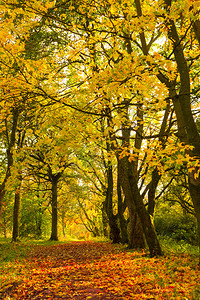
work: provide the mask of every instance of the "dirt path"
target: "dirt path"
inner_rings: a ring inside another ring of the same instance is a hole
[[[65,244],[59,244],[52,246],[34,246],[28,255],[24,262],[25,263],[15,281],[5,290],[2,299],[10,300],[13,299],[29,299],[33,300],[48,299],[89,299],[93,300],[102,299],[109,300],[148,299],[154,299],[158,300],[171,299],[197,299],[192,297],[193,289],[191,282],[197,283],[199,275],[199,270],[194,270],[188,267],[188,262],[182,258],[176,261],[171,258],[150,259],[143,253],[130,253],[120,250],[120,246],[114,246],[109,243],[79,242],[74,242]]]
[[[110,273],[111,269],[107,264],[107,260],[109,257],[109,262],[114,261],[117,263],[117,254],[121,254],[118,250],[113,248],[110,243],[76,242],[64,244],[65,245],[60,244],[55,246],[48,247],[40,246],[36,246],[26,259],[26,265],[28,264],[30,268],[29,272],[22,278],[23,281],[15,282],[9,287],[4,295],[4,299],[29,299],[33,300],[40,299],[89,299],[93,300],[100,299],[125,299],[114,290],[110,289],[109,282],[113,284],[113,281],[110,276],[115,275]]]

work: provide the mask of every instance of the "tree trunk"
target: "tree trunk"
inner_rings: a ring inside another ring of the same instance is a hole
[[[191,175],[189,175],[190,178],[189,183],[189,187],[190,193],[194,207],[195,211],[195,215],[197,220],[197,231],[198,237],[199,255],[199,266],[200,264],[200,179],[197,181],[193,181],[193,178],[192,180]]]
[[[44,210],[42,208],[42,203],[40,197],[40,178],[38,182],[37,193],[37,197],[38,209],[38,213],[36,215],[36,227],[37,237],[42,237],[42,230],[43,214]]]
[[[99,237],[100,235],[100,233],[98,227],[95,226],[93,232],[94,230],[95,236],[95,237]]]
[[[140,224],[143,230],[146,240],[147,244],[149,248],[151,257],[159,255],[163,255],[161,249],[154,227],[152,223],[149,215],[145,207],[141,196],[138,189],[137,182],[137,178],[134,177],[134,173],[132,171],[131,164],[126,156],[118,161],[119,165],[120,175],[123,191],[127,200],[127,204],[129,212],[130,222],[131,233],[137,232],[136,231],[133,224]],[[141,230],[138,228],[137,233],[141,236],[139,236],[142,246],[144,239],[143,234],[141,234]],[[135,220],[135,215],[137,212],[140,222]]]
[[[6,193],[5,188],[5,183],[7,180],[8,179],[5,180],[4,178],[4,182],[0,185],[0,221],[1,223],[2,214],[2,210],[3,202],[5,195],[5,191]]]
[[[119,171],[118,169],[117,180],[117,186],[118,204],[118,213],[120,226],[121,236],[121,240],[122,244],[128,244],[129,242],[128,237],[127,226],[127,222],[124,217],[125,206],[126,207],[128,206],[124,204],[126,203],[123,203],[122,196],[121,186],[120,182]]]
[[[200,46],[200,21],[198,18],[193,24],[193,28],[197,39]]]
[[[23,179],[20,179],[20,183],[17,189],[16,188],[15,197],[14,205],[13,216],[13,227],[12,238],[12,242],[16,242],[18,240],[19,236],[19,220],[20,204],[20,196],[21,180]]]
[[[62,225],[63,237],[66,238],[66,225],[62,220]]]
[[[6,219],[7,218],[3,217],[3,230],[4,238],[7,238],[7,224]]]
[[[130,227],[129,248],[144,249],[145,247],[145,237],[144,239],[143,229],[140,220],[136,211],[136,208],[135,210],[132,214],[132,218],[131,216],[129,224]]]
[[[121,241],[120,236],[120,231],[118,227],[117,221],[117,217],[114,215],[113,210],[113,175],[112,166],[109,162],[109,164],[107,168],[107,187],[105,204],[108,221],[110,228],[110,237],[113,242],[114,243],[118,243]]]
[[[106,201],[103,201],[102,206],[102,217],[103,233],[104,237],[108,237],[109,236],[108,231],[108,218],[106,212]]]
[[[36,219],[36,225],[37,237],[40,237],[38,238],[42,237],[42,212],[40,208],[39,207],[38,216]]]
[[[129,223],[128,227],[129,235],[129,248],[140,248],[145,249],[145,241],[143,231],[140,220],[138,218],[135,200],[134,202],[135,193],[132,189],[133,187],[130,181],[133,176],[136,181],[136,186],[138,181],[138,171],[137,173],[138,158],[134,163],[129,162],[128,156],[121,159],[119,159],[117,151],[116,154],[118,161],[118,171],[120,180],[120,184],[123,190],[127,204],[128,209],[129,213]],[[130,138],[131,130],[129,122],[128,106],[127,104],[123,111],[123,118],[124,118],[122,126],[122,147],[126,149],[130,149]],[[143,116],[142,106],[138,104],[137,112],[138,122],[137,120],[138,129],[136,133],[136,137],[135,148],[139,150],[141,146],[142,141],[141,136],[143,128],[142,122]]]
[[[123,157],[125,158],[118,160],[118,164],[120,183],[122,187],[127,203],[129,214],[129,223],[128,227],[129,239],[128,237],[129,243],[128,242],[129,248],[142,249],[146,248],[145,247],[145,241],[142,228],[141,227],[141,223],[138,219],[138,218],[135,205],[133,192],[131,186],[132,183],[130,181],[132,175],[130,173],[130,162],[129,162],[127,157]]]
[[[54,176],[52,174],[52,182],[51,180],[52,186],[52,199],[51,203],[52,209],[52,220],[51,235],[50,240],[52,240],[57,241],[58,239],[58,227],[57,229],[58,223],[58,216],[57,199],[57,187],[58,179]]]
[[[62,210],[61,215],[61,219],[62,227],[63,237],[66,238],[66,229],[65,216],[65,212],[66,211]]]
[[[196,16],[195,21],[191,20],[191,21],[193,25],[193,29],[195,33],[196,39],[198,40],[199,46],[200,44],[200,21],[198,17],[199,15],[200,10],[199,7],[197,11],[196,10],[195,18]],[[198,2],[198,0],[194,0],[194,2],[190,4],[192,4],[191,9],[193,9],[193,4],[195,4],[195,2]]]
[[[153,218],[155,207],[155,199],[156,191],[159,181],[161,177],[161,175],[159,173],[157,168],[155,168],[152,173],[152,178],[149,189],[148,194],[148,212]]]
[[[14,108],[12,113],[13,115],[13,121],[10,136],[7,133],[7,152],[6,150],[7,156],[7,167],[5,177],[1,185],[0,186],[0,220],[1,218],[2,206],[4,197],[6,192],[5,189],[6,184],[10,176],[10,170],[13,164],[13,149],[16,139],[16,134],[17,126],[18,122],[19,112],[17,108]],[[7,122],[4,123],[6,123],[7,132],[9,132],[9,130],[7,127],[8,127]]]
[[[193,204],[194,204],[197,221],[198,236],[199,252],[199,266],[200,264],[200,180],[196,181],[193,180],[193,176],[188,176],[190,177],[189,184],[189,188],[191,196],[193,200]],[[197,20],[193,23],[193,28],[197,39],[200,47],[200,21],[199,19],[195,19]],[[199,14],[199,11],[196,13]],[[199,155],[200,157],[200,154]]]

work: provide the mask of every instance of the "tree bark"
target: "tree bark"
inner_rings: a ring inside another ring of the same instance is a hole
[[[199,256],[199,267],[200,265],[200,179],[195,181],[194,182],[192,178],[189,181],[189,189],[192,201],[194,206],[195,214],[197,221],[197,230],[198,238]],[[190,178],[190,175],[189,176]]]
[[[62,223],[63,237],[66,238],[66,225],[63,221]]]
[[[36,225],[37,237],[40,238],[42,237],[42,210],[39,206],[38,212],[38,216],[36,218]]]
[[[198,18],[193,24],[193,28],[197,39],[200,46],[200,21]]]
[[[113,210],[113,173],[112,166],[110,162],[108,162],[107,173],[107,187],[105,204],[107,216],[110,229],[110,237],[113,242],[114,243],[118,243],[121,241],[120,236],[120,231],[117,222],[117,217],[114,215]]]
[[[22,178],[20,178],[20,182],[15,192],[15,197],[13,213],[13,227],[12,238],[12,242],[17,242],[17,241],[19,237],[19,221],[20,205],[20,196],[21,182]]]
[[[118,204],[118,213],[120,226],[121,236],[121,240],[122,244],[128,244],[129,242],[127,228],[127,223],[128,223],[125,218],[124,215],[125,208],[128,206],[124,204],[126,203],[123,203],[121,187],[120,180],[119,172],[119,168],[118,167],[117,180],[117,186]]]
[[[119,165],[120,175],[123,191],[125,195],[127,200],[127,204],[129,211],[130,222],[130,226],[132,226],[132,230],[134,233],[135,215],[135,211],[139,218],[141,226],[143,230],[147,244],[149,248],[151,257],[159,255],[163,255],[161,249],[154,227],[152,223],[149,215],[145,207],[141,196],[138,189],[137,182],[137,178],[134,177],[134,174],[130,168],[130,164],[127,157],[122,158],[118,160]],[[141,240],[141,234],[140,237]]]
[[[193,178],[190,177],[189,186],[190,193],[193,200],[193,202],[195,209],[197,221],[198,238],[199,252],[199,266],[200,264],[200,183],[198,179],[198,181],[194,181]],[[193,27],[194,31],[200,47],[200,20],[198,19],[194,22]]]
[[[197,40],[198,40],[199,46],[200,44],[200,21],[198,17],[199,15],[200,10],[198,6],[197,12],[196,10],[195,14],[195,18],[194,22],[192,19],[191,21],[193,25],[193,29]],[[195,1],[196,2],[198,3],[198,0],[194,0],[193,5],[192,3],[191,10],[194,8]]]
[[[58,179],[57,177],[52,175],[51,177],[52,191],[52,199],[51,203],[52,211],[52,220],[51,235],[50,240],[58,241],[58,212],[57,193],[57,189]]]
[[[102,211],[101,209],[102,213],[102,217],[103,233],[104,237],[109,237],[108,230],[108,219],[106,211],[106,201],[103,201],[102,206]]]
[[[120,165],[122,178],[122,185],[124,193],[127,199],[127,204],[130,212],[130,224],[134,224],[133,225],[132,231],[134,232],[134,225],[139,221],[135,221],[135,211],[139,218],[143,231],[145,235],[146,241],[149,248],[151,257],[163,254],[162,253],[158,239],[153,226],[149,215],[145,208],[143,201],[138,189],[137,183],[137,179],[131,171],[130,173],[130,164],[126,157],[120,161]],[[141,230],[137,230],[140,232],[140,240],[141,238]]]
[[[145,241],[142,227],[141,223],[143,220],[138,219],[138,216],[136,208],[136,204],[134,200],[135,192],[132,185],[131,178],[135,178],[136,187],[138,183],[138,173],[137,169],[138,163],[138,158],[133,162],[129,162],[128,158],[127,156],[121,159],[118,158],[118,153],[116,153],[118,161],[118,169],[120,181],[127,203],[129,214],[129,223],[128,227],[129,239],[129,248],[140,248],[145,249]],[[123,113],[124,120],[122,126],[122,148],[128,149],[130,154],[130,137],[131,129],[129,124],[128,105],[127,103]],[[135,148],[139,150],[141,147],[142,141],[141,136],[143,128],[142,122],[143,116],[142,106],[138,104],[137,113],[138,118],[137,122],[138,128],[136,135]]]
[[[149,215],[154,216],[155,206],[155,199],[156,191],[159,181],[161,177],[161,175],[159,173],[157,168],[155,168],[152,173],[152,178],[148,193],[148,211]]]
[[[3,231],[4,237],[7,238],[7,224],[5,216],[3,216],[3,223],[2,221]]]
[[[61,215],[62,229],[63,233],[63,237],[66,238],[66,228],[65,215],[65,211],[62,211]]]
[[[5,187],[8,180],[10,176],[10,170],[13,164],[13,148],[15,144],[16,138],[16,133],[18,121],[19,114],[19,110],[16,108],[14,108],[12,113],[13,117],[12,127],[11,130],[10,137],[9,135],[9,131],[8,126],[6,121],[6,128],[7,144],[7,146],[8,144],[6,153],[7,155],[7,167],[5,176],[3,181],[1,185],[0,186],[0,220],[1,218],[2,206],[4,197],[6,192]]]
[[[36,215],[36,228],[37,236],[38,238],[42,237],[42,229],[43,215],[44,209],[42,209],[42,203],[40,197],[40,177],[38,181],[37,192],[37,197],[38,209],[38,213]]]

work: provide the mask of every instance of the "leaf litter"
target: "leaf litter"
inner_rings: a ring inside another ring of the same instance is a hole
[[[29,299],[33,300],[46,299],[89,299],[93,300],[102,299],[120,299],[124,300],[129,299],[155,299],[159,300],[170,299],[200,299],[200,290],[198,261],[187,255],[177,256],[173,255],[156,258],[149,258],[142,250],[141,252],[124,250],[124,246],[101,242],[92,242],[80,241],[46,246],[42,245],[35,245],[30,249],[19,268],[14,281],[5,281],[1,291],[1,299]],[[15,261],[11,263],[18,266],[19,262]]]

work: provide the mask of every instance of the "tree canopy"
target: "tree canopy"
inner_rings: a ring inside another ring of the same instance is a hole
[[[64,235],[66,225],[72,218],[77,223],[82,224],[95,235],[103,234],[110,237],[114,242],[127,242],[131,248],[144,248],[146,243],[152,256],[161,255],[162,251],[154,226],[155,209],[159,199],[166,200],[166,194],[175,195],[174,200],[194,215],[197,221],[198,236],[200,241],[200,144],[199,109],[200,80],[199,76],[200,36],[199,1],[143,0],[119,0],[37,1],[6,0],[1,2],[0,57],[0,107],[1,111],[0,122],[1,161],[0,210],[3,222],[10,207],[10,202],[15,201],[13,217],[13,225],[20,217],[20,198],[23,206],[30,198],[31,189],[33,202],[38,204],[37,212],[31,212],[36,220],[51,208],[52,224],[51,239],[58,239],[57,227],[60,219]],[[29,218],[23,211],[23,218]],[[14,239],[18,236],[18,230]]]

